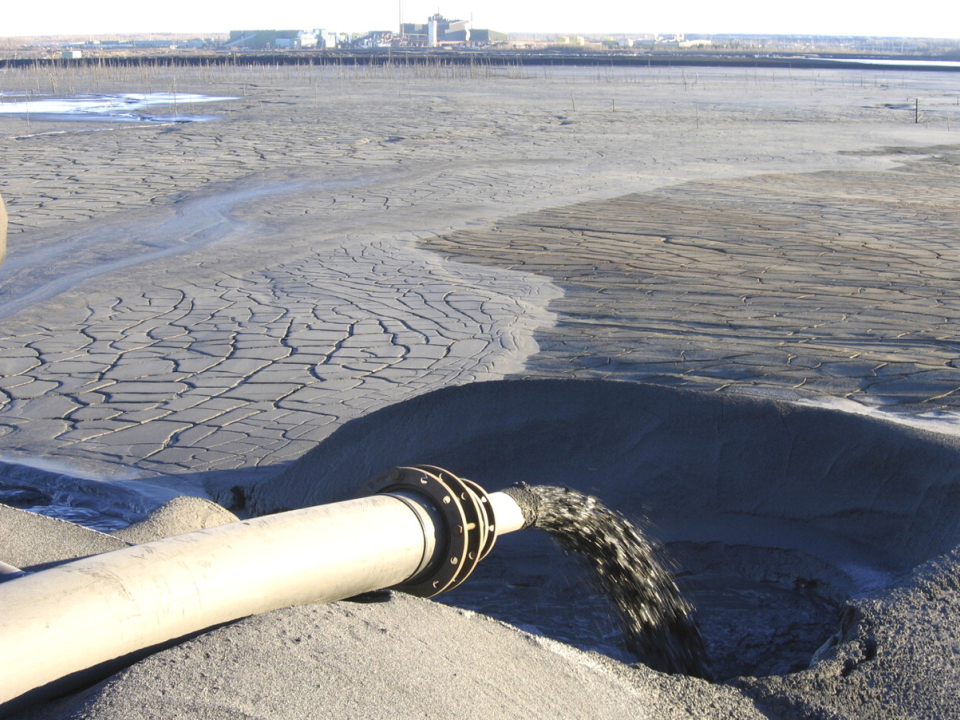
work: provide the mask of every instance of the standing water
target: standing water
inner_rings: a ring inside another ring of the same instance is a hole
[[[614,606],[628,649],[647,665],[662,672],[686,674],[704,678],[710,678],[709,662],[692,607],[682,596],[672,576],[657,560],[654,547],[641,531],[622,515],[606,507],[596,498],[565,488],[521,484],[505,490],[521,506],[527,525],[546,531],[563,550],[577,555],[590,568],[592,580]]]

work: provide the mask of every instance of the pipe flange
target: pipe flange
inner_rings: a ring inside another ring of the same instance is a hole
[[[460,481],[473,491],[479,501],[479,507],[483,517],[483,522],[480,526],[486,530],[483,532],[482,543],[478,560],[483,560],[492,550],[497,538],[494,511],[492,503],[490,502],[484,489],[478,484],[466,478],[460,478]]]
[[[467,579],[481,559],[491,550],[496,538],[493,510],[484,490],[478,485],[439,468],[424,466],[394,468],[371,481],[367,487],[378,493],[405,492],[422,496],[434,506],[444,522],[433,557],[425,569],[407,581],[397,586],[399,590],[422,597],[430,597],[454,588]]]
[[[419,465],[415,468],[435,474],[439,478],[455,487],[459,488],[458,496],[461,502],[465,503],[470,502],[470,508],[476,507],[477,517],[474,523],[474,527],[468,527],[468,532],[473,534],[478,542],[477,557],[470,572],[492,550],[497,538],[493,506],[488,497],[486,492],[479,484],[466,478],[461,478],[448,471],[438,467],[429,465]]]

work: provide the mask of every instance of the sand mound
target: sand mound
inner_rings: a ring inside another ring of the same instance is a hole
[[[717,693],[705,682],[634,671],[598,656],[585,654],[551,641],[533,637],[485,617],[401,594],[391,594],[388,601],[365,603],[345,602],[284,610],[241,621],[151,657],[78,696],[22,717],[45,718],[81,717],[126,720],[133,717],[178,718],[441,718],[635,718],[639,717],[688,718],[691,704],[701,717],[707,709],[729,718],[762,718],[748,702],[729,689]]]
[[[30,718],[199,717],[621,717],[839,717],[843,718],[960,717],[954,701],[960,673],[954,638],[960,619],[960,457],[956,440],[858,416],[755,399],[611,382],[510,381],[475,384],[431,393],[350,422],[275,480],[240,493],[257,513],[336,500],[355,494],[372,474],[392,464],[435,463],[474,479],[492,491],[518,481],[564,484],[595,493],[611,506],[634,517],[644,515],[676,557],[679,577],[701,611],[705,636],[724,681],[716,684],[631,666],[609,625],[603,602],[584,585],[573,566],[533,530],[505,536],[465,586],[442,597],[466,611],[390,593],[367,605],[347,602],[279,611],[221,628],[153,656],[75,697],[28,711]],[[521,628],[568,641],[561,645],[469,611],[473,607]]]
[[[769,546],[802,550],[855,569],[856,562],[880,570],[904,571],[960,543],[960,497],[956,490],[960,476],[959,440],[828,409],[796,406],[763,399],[694,392],[665,387],[597,381],[492,381],[442,390],[391,406],[345,425],[276,479],[251,489],[249,508],[260,513],[333,501],[352,496],[370,476],[394,464],[432,463],[475,480],[491,491],[519,481],[565,485],[595,494],[622,513],[648,516],[665,540],[763,542]]]
[[[220,506],[206,499],[188,496],[179,496],[165,503],[152,513],[144,520],[112,533],[113,536],[134,544],[148,542],[166,537],[225,524],[238,520],[237,516]]]
[[[646,521],[674,553],[681,582],[699,608],[706,638],[721,675],[787,717],[805,707],[876,718],[944,706],[944,687],[960,687],[960,668],[946,638],[960,611],[953,586],[958,566],[951,553],[960,542],[960,456],[956,439],[861,416],[758,399],[611,382],[505,381],[450,388],[395,405],[344,426],[274,481],[250,489],[249,503],[259,511],[337,500],[355,493],[375,471],[392,464],[430,463],[446,467],[495,490],[518,481],[567,485],[600,496],[609,506]],[[605,608],[567,560],[534,532],[505,537],[467,585],[441,598],[562,640],[626,660]]]

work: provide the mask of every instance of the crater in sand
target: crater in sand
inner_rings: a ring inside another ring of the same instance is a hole
[[[766,676],[798,671],[809,667],[821,649],[835,642],[849,616],[844,604],[855,589],[847,576],[829,563],[799,551],[716,542],[701,543],[671,542],[666,549],[682,592],[695,608],[715,679],[722,680],[740,676]],[[442,602],[481,612],[537,634],[613,657],[627,664],[637,661],[628,651],[607,599],[595,590],[578,562],[560,556],[550,543],[517,537],[501,539],[502,543],[463,586],[436,599]]]
[[[828,409],[644,385],[595,381],[500,381],[440,390],[387,408],[346,425],[274,480],[252,488],[249,498],[258,513],[348,498],[369,477],[391,464],[435,464],[475,480],[490,492],[517,483],[566,485],[598,496],[606,505],[634,519],[667,546],[682,588],[696,607],[717,677],[781,674],[806,668],[841,635],[850,618],[846,599],[884,587],[898,575],[958,544],[960,455],[957,439]],[[593,592],[573,559],[562,556],[540,532],[527,531],[505,536],[465,586],[438,599],[486,613],[526,629],[630,662],[605,601]]]

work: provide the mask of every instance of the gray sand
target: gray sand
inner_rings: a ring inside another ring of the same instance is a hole
[[[449,715],[448,705],[432,700],[428,688],[442,688],[452,672],[481,698],[463,716],[478,717],[496,707],[521,717],[542,715],[615,717],[642,710],[656,717],[755,716],[755,707],[776,717],[956,717],[955,692],[960,679],[953,632],[960,617],[957,595],[960,562],[955,551],[960,504],[954,492],[960,470],[956,439],[828,410],[636,384],[564,381],[479,383],[423,396],[347,424],[294,466],[287,475],[252,495],[266,504],[266,488],[278,492],[274,502],[293,502],[281,492],[304,487],[307,472],[315,489],[307,503],[329,500],[362,487],[368,468],[411,456],[449,465],[455,460],[489,490],[519,480],[550,480],[592,491],[628,514],[646,513],[667,545],[683,544],[694,565],[719,542],[730,559],[753,547],[749,568],[725,568],[726,578],[739,583],[757,571],[768,586],[802,581],[836,604],[819,636],[804,637],[809,667],[767,677],[749,675],[714,685],[680,676],[665,676],[543,640],[534,641],[506,625],[482,624],[495,636],[480,642],[474,635],[483,616],[436,610],[434,604],[394,595],[388,602],[290,610],[240,623],[163,652],[43,717],[70,717],[81,708],[91,717],[125,717],[138,702],[162,716],[218,717],[231,711],[293,718],[311,705],[332,716]],[[468,607],[493,599],[487,611],[520,627],[578,621],[563,614],[599,612],[578,602],[583,587],[552,596],[551,577],[569,571],[562,557],[525,532],[501,539],[494,554],[449,601]],[[763,634],[765,616],[755,612],[737,632]],[[558,686],[546,696],[535,686],[546,672]],[[558,652],[566,660],[563,674],[551,669]],[[405,673],[411,673],[423,687],[412,693]],[[700,593],[701,602],[718,602],[718,594]],[[480,671],[464,660],[479,652]],[[469,422],[453,422],[469,408]],[[485,598],[470,594],[475,581]]]
[[[239,520],[237,516],[211,501],[196,497],[180,496],[169,501],[152,512],[146,519],[116,531],[112,535],[128,543],[137,544],[196,530],[214,527]]]
[[[3,562],[28,571],[55,562],[83,557],[128,547],[129,543],[102,533],[65,521],[40,515],[0,504],[0,545],[3,549]]]
[[[530,530],[505,538],[468,583],[445,600],[509,622],[398,595],[378,603],[295,608],[241,621],[163,651],[75,697],[27,712],[24,717],[586,717],[958,717],[958,440],[824,406],[901,411],[899,419],[953,427],[958,379],[952,327],[960,318],[952,283],[960,269],[951,246],[960,232],[956,93],[952,74],[761,70],[474,70],[227,68],[56,77],[63,87],[140,90],[170,86],[239,98],[216,105],[221,121],[177,126],[90,126],[3,119],[0,136],[8,166],[2,190],[10,215],[9,256],[0,270],[0,459],[46,492],[73,472],[121,517],[145,522],[110,536],[3,507],[3,561],[34,566],[230,519],[199,499],[178,501],[146,516],[177,493],[205,495],[241,515],[349,498],[373,475],[394,464],[437,463],[494,491],[517,481],[570,485],[649,525],[675,557],[681,583],[702,607],[707,642],[729,652],[727,681],[716,685],[630,666],[599,600],[587,594],[568,561]],[[917,96],[927,111],[918,125],[903,103]],[[35,86],[31,71],[16,71],[4,83]]]
[[[7,308],[1,347],[6,396],[0,398],[7,429],[0,450],[22,456],[40,455],[106,475],[133,465],[141,475],[188,475],[273,467],[301,456],[343,422],[394,402],[452,384],[498,378],[523,370],[532,354],[567,342],[577,358],[598,342],[595,357],[533,372],[574,372],[587,361],[599,372],[615,370],[637,343],[635,324],[589,317],[598,302],[612,298],[623,307],[691,280],[670,272],[679,263],[662,257],[636,291],[583,296],[566,286],[573,276],[545,267],[555,255],[555,222],[534,221],[545,226],[537,259],[508,257],[478,266],[469,255],[473,246],[486,253],[486,231],[509,227],[517,215],[640,193],[681,192],[690,180],[727,182],[734,203],[784,196],[774,181],[819,171],[850,171],[884,179],[908,147],[922,157],[955,140],[951,76],[880,73],[699,70],[692,79],[680,71],[508,70],[496,75],[419,77],[413,72],[235,68],[216,73],[182,69],[177,77],[128,71],[100,81],[134,90],[176,83],[239,99],[203,108],[223,115],[221,121],[169,127],[30,123],[4,118],[5,196],[10,214],[10,256],[0,270],[0,315]],[[769,358],[773,337],[765,345],[724,352],[714,376],[749,379],[783,368],[791,353]],[[714,339],[709,335],[688,348],[647,344],[659,375],[683,380],[689,368],[676,362],[712,359]],[[709,316],[743,312],[743,288],[721,283],[698,309]],[[623,248],[604,242],[592,243],[587,265],[574,265],[575,276],[625,260]],[[921,92],[931,97],[924,125],[888,106]],[[954,207],[950,176],[935,173],[915,186],[939,188],[923,200]],[[455,242],[468,266],[424,250],[436,243]],[[895,218],[922,239],[923,212]],[[848,207],[856,217],[873,215],[850,186]],[[571,331],[554,308],[585,320]],[[729,234],[758,230],[748,217]],[[710,278],[736,272],[703,265]],[[689,228],[702,228],[702,212],[690,216]],[[697,254],[685,261],[696,279]],[[949,233],[950,216],[933,224]],[[629,345],[608,345],[628,332]]]
[[[464,718],[504,717],[517,718],[689,718],[687,696],[700,698],[700,709],[739,720],[764,717],[727,687],[714,692],[689,680],[674,681],[651,672],[633,672],[600,656],[587,655],[552,641],[524,634],[486,617],[397,593],[387,602],[366,604],[343,602],[330,605],[295,608],[245,620],[184,644],[175,655],[161,652],[55,710],[55,717],[140,718],[179,717],[214,718],[258,717],[387,718],[407,717]],[[224,668],[248,668],[257,674],[256,682],[245,672],[223,672]]]

